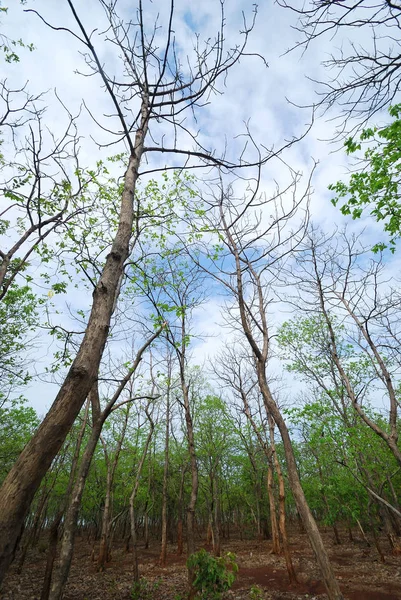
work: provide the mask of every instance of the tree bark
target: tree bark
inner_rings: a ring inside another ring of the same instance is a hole
[[[161,548],[160,563],[162,567],[166,567],[167,553],[167,528],[168,524],[167,517],[168,483],[169,459],[169,436],[170,414],[170,398],[171,376],[171,359],[168,362],[168,370],[167,374],[168,380],[167,384],[166,405],[166,419],[165,442],[165,452],[163,476],[162,503],[162,527]]]
[[[270,516],[271,527],[272,537],[272,546],[271,553],[274,554],[279,555],[281,551],[278,528],[276,510],[276,503],[274,494],[273,481],[273,469],[271,457],[268,461],[267,482],[267,487],[269,500]]]
[[[258,363],[257,368],[260,387],[268,413],[271,414],[279,429],[283,442],[284,449],[286,457],[288,478],[296,505],[318,563],[329,600],[344,600],[344,599],[333,571],[328,555],[318,528],[309,507],[304,493],[300,483],[294,452],[288,430],[284,420],[276,404],[271,395],[266,379],[266,375],[264,370],[264,366]]]
[[[285,503],[285,487],[284,480],[280,464],[277,455],[274,436],[274,422],[269,412],[268,417],[270,437],[270,446],[272,451],[272,455],[279,483],[279,527],[285,560],[290,583],[295,583],[297,580],[291,557],[287,536],[286,526]]]

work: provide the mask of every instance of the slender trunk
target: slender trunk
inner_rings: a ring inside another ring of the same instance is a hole
[[[284,420],[275,402],[272,397],[266,380],[265,365],[259,361],[257,366],[258,368],[258,378],[260,387],[268,414],[272,416],[279,429],[282,438],[287,464],[287,469],[289,482],[296,505],[306,531],[320,569],[329,600],[344,600],[344,599],[333,571],[328,555],[318,528],[309,507],[304,493],[300,483],[294,452],[288,430]]]
[[[49,491],[45,485],[42,490],[31,528],[25,532],[25,538],[20,557],[18,563],[17,573],[20,574],[25,560],[28,548],[30,544],[34,545],[35,540],[41,517],[43,512],[45,512],[46,507],[49,495],[51,490],[54,486],[55,482],[55,478]]]
[[[269,500],[270,514],[271,527],[272,537],[272,546],[271,553],[279,555],[281,551],[280,544],[278,526],[277,522],[276,507],[273,484],[273,468],[271,459],[268,460],[267,483],[267,487]]]
[[[191,475],[191,490],[189,502],[187,508],[187,556],[194,554],[196,549],[195,540],[195,509],[197,500],[199,480],[198,479],[198,469],[196,457],[192,417],[190,408],[188,388],[183,377],[183,365],[182,368],[182,377],[181,381],[184,400],[185,417],[187,433],[188,447],[190,459]],[[195,595],[195,590],[193,586],[194,576],[194,570],[188,567],[188,578],[189,600],[193,599]]]
[[[221,554],[220,529],[220,499],[219,494],[218,479],[216,474],[214,479],[213,492],[213,500],[214,508],[212,516],[213,532],[213,552],[215,556],[219,557]]]
[[[126,409],[125,417],[121,433],[117,443],[112,462],[111,463],[104,443],[102,437],[100,438],[102,442],[106,461],[107,469],[106,495],[102,523],[102,527],[98,560],[98,571],[104,571],[106,562],[110,561],[111,539],[111,526],[112,512],[113,492],[115,477],[122,446],[124,440],[129,418],[129,404]]]
[[[161,548],[160,563],[162,567],[166,567],[167,551],[167,511],[168,489],[168,478],[169,456],[169,432],[170,410],[170,390],[171,370],[169,362],[168,375],[168,385],[166,397],[166,420],[165,443],[165,453],[163,477],[162,504],[162,525]]]
[[[379,511],[382,518],[385,532],[390,544],[392,554],[397,555],[401,554],[401,550],[399,542],[393,531],[392,524],[388,513],[388,509],[382,505],[379,507]]]
[[[277,456],[274,435],[274,421],[269,412],[268,414],[268,418],[270,438],[270,446],[272,451],[272,455],[279,483],[279,527],[285,560],[290,583],[295,583],[297,580],[291,557],[287,536],[286,526],[285,503],[285,486],[281,466]]]
[[[373,515],[372,517],[371,503],[370,503],[368,508],[368,512],[370,524],[374,541],[375,546],[381,562],[385,564],[385,557],[381,547],[377,533],[377,529],[374,520]]]
[[[353,534],[352,532],[352,528],[349,524],[347,527],[348,531],[348,538],[350,542],[354,542]]]
[[[145,510],[144,519],[144,545],[145,549],[149,549],[149,506],[146,506]]]
[[[190,499],[187,508],[187,552],[188,556],[195,553],[195,508],[197,500],[198,486],[198,472],[194,441],[192,418],[189,405],[188,393],[186,389],[185,410],[185,415],[187,428],[188,444],[190,457],[191,473],[191,490]]]
[[[102,526],[99,550],[97,562],[97,567],[99,571],[104,571],[106,562],[108,561],[109,538],[110,532],[111,510],[111,499],[113,482],[111,476],[110,465],[108,468],[105,501],[102,522]]]
[[[356,518],[357,524],[361,532],[363,538],[368,548],[369,546],[370,548],[370,543],[366,536],[365,532],[359,520],[357,519]]]
[[[22,532],[24,522],[37,489],[68,434],[96,378],[108,335],[111,319],[119,289],[125,263],[128,256],[133,226],[134,213],[133,206],[138,173],[148,126],[148,98],[144,96],[141,108],[141,122],[135,136],[133,156],[131,155],[125,177],[120,209],[118,229],[100,277],[93,294],[93,303],[88,323],[81,345],[75,358],[51,408],[35,434],[24,448],[14,466],[9,472],[0,489],[0,585],[14,557]]]
[[[333,530],[335,539],[335,543],[339,545],[341,545],[341,541],[338,530],[336,523],[334,523],[333,526]]]
[[[178,503],[178,511],[177,534],[177,553],[180,557],[183,553],[183,500],[185,477],[186,470],[183,466],[182,471],[180,485]]]
[[[130,512],[131,534],[133,549],[133,578],[135,583],[139,582],[139,571],[137,547],[137,532],[135,518],[135,501],[139,487],[140,479],[145,459],[148,452],[149,445],[154,431],[154,423],[148,412],[147,415],[150,425],[150,429],[145,444],[145,446],[138,465],[134,484],[132,492],[130,496],[129,504]]]
[[[64,511],[63,510],[58,513],[54,522],[51,527],[49,537],[49,546],[47,555],[47,559],[45,573],[42,588],[40,600],[48,600],[49,598],[54,563],[56,558],[58,537],[59,532],[59,528]]]

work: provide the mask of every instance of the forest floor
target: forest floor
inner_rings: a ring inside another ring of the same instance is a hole
[[[317,566],[305,534],[294,533],[290,535],[292,556],[299,583],[289,585],[283,557],[270,554],[271,542],[265,541],[237,540],[223,540],[222,550],[236,553],[239,570],[234,587],[223,597],[228,600],[323,600],[327,598],[320,580]],[[385,564],[381,562],[373,545],[369,548],[363,540],[345,541],[340,545],[335,544],[331,533],[323,532],[324,539],[345,599],[350,600],[401,600],[401,556],[390,556],[386,541],[382,540],[383,551],[387,552]],[[131,599],[132,579],[132,555],[125,552],[122,546],[115,545],[112,558],[105,571],[100,574],[91,559],[93,547],[84,539],[78,539],[70,577],[64,600],[127,600]],[[147,580],[148,592],[140,600],[177,600],[185,597],[186,581],[185,558],[177,556],[175,546],[169,546],[168,563],[165,569],[159,566],[160,545],[154,541],[147,550],[139,545],[140,573]],[[1,600],[39,600],[46,558],[45,543],[39,542],[37,547],[29,551],[22,573],[18,575],[14,566],[10,572],[1,595]]]

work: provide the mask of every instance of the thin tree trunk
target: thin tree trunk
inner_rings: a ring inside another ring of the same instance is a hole
[[[268,461],[267,482],[267,487],[269,500],[270,514],[271,527],[272,537],[272,546],[271,553],[274,554],[279,555],[281,552],[279,534],[277,520],[276,509],[276,505],[273,486],[273,469],[271,457]]]
[[[186,469],[183,465],[182,471],[180,485],[178,501],[178,511],[177,534],[177,553],[180,557],[183,553],[183,502],[184,486]]]
[[[221,554],[220,529],[220,502],[218,482],[217,473],[214,478],[213,493],[214,498],[213,500],[214,508],[212,516],[213,532],[214,533],[213,540],[213,552],[215,556],[219,557]]]
[[[142,470],[149,446],[154,430],[154,423],[149,413],[147,412],[150,428],[145,444],[143,452],[137,468],[135,480],[132,492],[131,493],[129,502],[130,512],[131,534],[133,549],[133,578],[135,583],[139,582],[139,571],[137,547],[137,534],[135,518],[135,501],[139,486]]]
[[[184,400],[185,418],[187,431],[188,447],[190,459],[191,473],[191,490],[189,502],[187,508],[187,556],[194,554],[196,549],[195,540],[195,510],[198,492],[198,469],[195,448],[193,425],[189,401],[189,397],[188,388],[183,377],[183,365],[182,368],[182,388]],[[193,587],[194,575],[193,569],[188,568],[188,576],[189,600],[194,599],[195,591]]]
[[[167,374],[168,380],[167,384],[166,405],[166,419],[165,442],[165,452],[163,476],[162,505],[162,525],[161,548],[160,563],[162,567],[166,567],[167,553],[167,527],[168,523],[167,518],[168,483],[169,453],[169,436],[170,414],[170,398],[171,376],[171,359],[168,362],[168,370]]]
[[[274,435],[274,421],[269,412],[268,414],[268,418],[270,437],[270,446],[272,451],[272,455],[279,483],[279,527],[285,560],[290,583],[295,583],[297,580],[291,557],[287,536],[286,526],[285,503],[285,485],[280,463],[277,456]]]
[[[53,570],[54,563],[56,558],[59,528],[64,511],[64,509],[59,511],[58,515],[56,517],[54,522],[51,527],[49,537],[49,546],[47,555],[47,559],[45,573],[42,588],[40,600],[48,600],[50,592],[51,582]]]
[[[128,423],[129,415],[129,404],[126,409],[125,417],[121,433],[117,443],[112,463],[108,456],[107,449],[102,437],[100,436],[103,446],[107,469],[106,494],[102,523],[102,527],[98,559],[97,563],[99,571],[104,571],[106,562],[110,560],[110,543],[112,511],[113,494],[115,475]]]

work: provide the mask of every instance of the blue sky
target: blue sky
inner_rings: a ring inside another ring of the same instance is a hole
[[[287,101],[298,104],[310,104],[316,101],[315,84],[310,80],[328,77],[320,63],[328,56],[334,44],[327,38],[320,39],[303,56],[299,50],[289,54],[284,53],[295,42],[297,35],[294,31],[295,15],[270,1],[261,3],[248,51],[264,55],[269,67],[257,56],[244,57],[229,74],[227,80],[219,86],[219,93],[211,97],[211,103],[200,111],[197,122],[188,115],[186,125],[193,132],[198,131],[202,145],[222,150],[227,143],[228,156],[236,156],[240,150],[246,122],[259,145],[277,148],[287,140],[302,133],[310,124],[311,110],[302,110]],[[51,31],[33,14],[24,13],[21,6],[10,2],[9,11],[3,18],[4,32],[12,38],[32,42],[36,49],[31,53],[20,49],[21,62],[13,65],[1,64],[2,74],[14,86],[23,85],[27,80],[29,90],[34,94],[49,90],[46,100],[48,106],[45,116],[47,126],[54,132],[60,132],[65,118],[55,97],[54,89],[71,112],[76,112],[83,99],[94,114],[100,118],[111,112],[109,100],[95,77],[84,77],[76,72],[85,70],[84,62],[79,52],[83,50],[73,37],[62,31]],[[347,176],[347,160],[342,150],[325,142],[333,135],[333,123],[329,119],[336,114],[336,108],[324,117],[318,115],[310,132],[304,140],[285,153],[285,160],[295,170],[304,174],[306,181],[315,161],[319,163],[312,182],[311,213],[314,222],[328,232],[345,221],[339,211],[331,205],[327,185]],[[199,32],[200,43],[214,36],[219,27],[220,1],[206,0],[190,7],[184,0],[177,0],[175,33],[184,71],[186,67],[185,56],[193,51],[194,31]],[[196,362],[200,363],[217,352],[221,344],[229,343],[229,333],[221,328],[222,319],[219,313],[223,297],[212,292],[207,303],[197,311],[196,317],[200,330],[212,335],[196,345]],[[95,142],[108,142],[107,133],[100,131],[84,109],[79,120],[82,165],[89,166],[100,157],[110,154],[110,149],[101,150]],[[30,0],[24,8],[33,8],[55,26],[76,28],[65,1]],[[238,30],[243,27],[242,10],[252,19],[252,6],[246,0],[227,0],[225,4],[227,27],[226,35],[228,48],[238,39]],[[104,16],[96,0],[77,3],[85,25],[93,32],[95,46],[99,41],[98,33],[105,29]],[[58,384],[35,381],[27,391],[30,402],[42,413],[47,408],[54,397]],[[262,173],[262,186],[268,195],[278,183],[284,185],[288,179],[288,170],[284,164],[275,161],[268,164]],[[76,291],[73,299],[57,299],[61,322],[69,322],[67,305],[87,305],[87,291]],[[382,229],[368,218],[359,222],[350,222],[350,229],[356,232],[365,227],[364,235],[367,243],[376,241]],[[166,17],[168,2],[144,2],[149,23],[153,22],[157,13],[161,24]],[[117,56],[112,50],[99,45],[101,58],[118,73],[120,69]],[[40,369],[44,368],[49,359],[48,338],[42,340]],[[389,273],[399,273],[399,257],[389,257]],[[162,168],[168,159],[163,155],[154,155],[152,166]],[[128,16],[132,5],[132,1],[124,0],[119,4]],[[162,125],[156,139],[171,136],[167,128]],[[190,146],[190,140],[183,137],[181,142]],[[357,32],[363,42],[366,32]],[[120,149],[113,146],[112,153]]]

